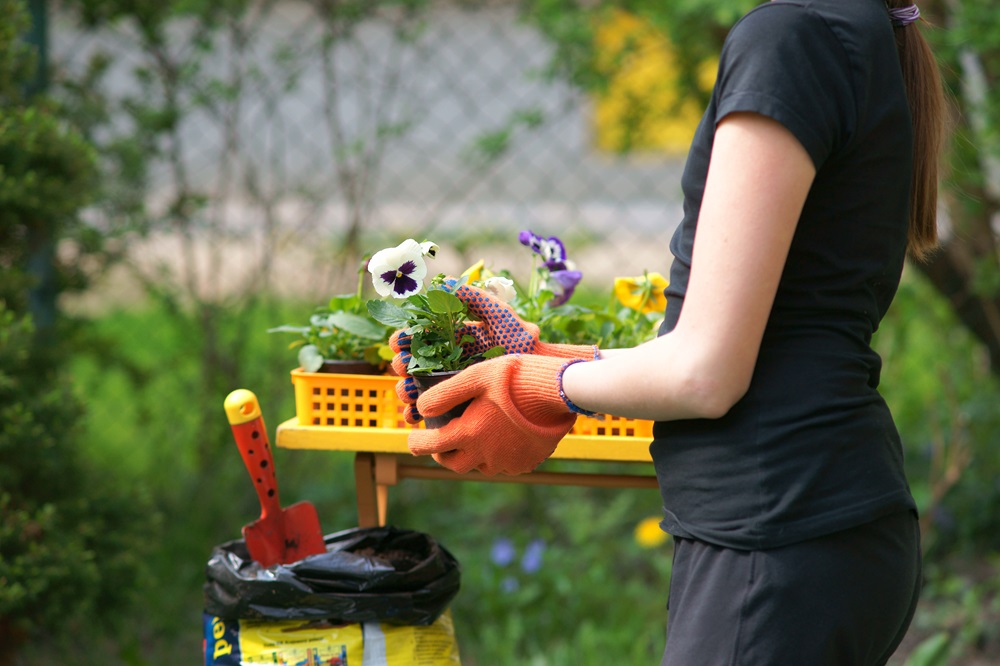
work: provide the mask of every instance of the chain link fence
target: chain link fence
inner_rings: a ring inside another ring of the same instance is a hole
[[[169,279],[203,299],[259,288],[307,298],[326,296],[354,273],[355,257],[409,237],[434,239],[444,250],[433,271],[456,272],[482,257],[493,268],[528,269],[514,249],[519,229],[562,236],[588,287],[607,292],[614,276],[668,271],[668,240],[680,217],[679,155],[618,156],[596,149],[592,98],[548,73],[554,47],[519,13],[515,2],[439,2],[413,12],[387,6],[349,20],[330,13],[331,3],[259,2],[235,19],[211,27],[186,18],[170,22],[167,41],[157,44],[126,20],[88,31],[67,7],[57,7],[52,17],[51,58],[63,78],[82,80],[97,57],[106,59],[99,91],[110,100],[111,119],[96,136],[107,144],[140,135],[149,170],[143,193],[150,221],[130,247],[127,273],[110,276],[89,299],[120,301],[141,294],[140,285]],[[93,212],[95,225],[114,225],[113,214],[104,209]],[[147,128],[169,110],[155,133]]]

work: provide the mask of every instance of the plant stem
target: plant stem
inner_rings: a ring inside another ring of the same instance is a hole
[[[447,343],[449,351],[449,358],[455,350],[457,342],[455,338],[456,333],[455,322],[456,324],[455,318],[459,315],[449,314],[450,315],[444,318],[447,330]],[[444,370],[453,370],[453,367],[445,367]],[[448,366],[452,365],[455,361],[449,361]]]
[[[528,290],[530,313],[530,320],[535,321],[539,318],[540,310],[536,301],[539,284],[537,267],[538,255],[533,253],[530,274]]]
[[[356,296],[355,309],[359,314],[364,312],[363,308],[365,307],[362,301],[363,287],[363,282],[366,272],[363,265],[358,272],[358,277],[356,291]]]

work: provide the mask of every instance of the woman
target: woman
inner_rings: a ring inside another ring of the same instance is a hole
[[[412,432],[411,452],[431,455],[451,469],[503,473],[527,472],[549,455],[579,413],[604,413],[656,421],[652,454],[664,502],[663,529],[676,537],[664,665],[883,665],[896,649],[912,618],[920,586],[920,550],[915,507],[904,476],[901,445],[891,416],[877,390],[881,361],[869,343],[898,286],[906,252],[919,260],[936,245],[936,167],[942,132],[942,92],[933,57],[913,23],[920,16],[916,6],[881,0],[798,0],[763,4],[738,21],[725,41],[712,99],[696,133],[683,175],[684,217],[671,242],[672,266],[666,315],[658,339],[629,350],[600,350],[539,343],[536,330],[476,290],[463,286],[455,291],[483,321],[477,331],[485,343],[512,336],[527,339],[534,353],[510,355],[482,363],[421,396],[411,417],[435,415],[472,397],[464,416],[441,430]],[[413,402],[408,382],[402,381],[400,395]]]

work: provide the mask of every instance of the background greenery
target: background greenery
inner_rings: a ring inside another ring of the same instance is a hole
[[[24,48],[25,22],[0,23],[0,458],[0,664],[190,664],[199,660],[202,568],[213,545],[232,539],[259,512],[222,413],[222,399],[235,387],[254,389],[271,429],[294,412],[288,372],[294,356],[266,328],[311,312],[317,303],[272,294],[265,260],[251,266],[253,279],[230,291],[199,288],[213,278],[193,263],[181,274],[141,270],[129,249],[159,231],[180,239],[182,252],[205,235],[224,248],[235,233],[211,213],[214,194],[186,175],[175,150],[185,114],[213,112],[225,137],[250,70],[222,79],[204,74],[214,39],[226,38],[233,53],[252,41],[246,18],[271,3],[211,2],[139,3],[83,0],[65,5],[87,29],[123,22],[151,57],[135,65],[138,92],[114,98],[101,83],[111,61],[95,57],[83,75],[56,77],[48,96],[31,89],[32,54]],[[1000,289],[991,220],[998,206],[992,161],[997,156],[1000,21],[987,0],[920,5],[949,29],[935,35],[958,109],[946,206],[954,233],[931,267],[908,267],[899,295],[875,342],[884,359],[883,388],[906,443],[909,476],[922,510],[928,569],[924,600],[901,655],[913,665],[970,663],[1000,653],[1000,482],[996,330],[987,325]],[[648,547],[636,540],[634,528],[660,506],[656,491],[407,482],[393,490],[389,521],[433,534],[463,562],[463,588],[452,607],[465,664],[655,663],[662,648],[670,543]],[[675,86],[688,97],[704,95],[703,71],[729,26],[751,3],[717,0],[586,2],[536,0],[522,4],[523,17],[551,40],[554,55],[547,76],[599,96],[617,85],[615,75],[631,62],[630,42],[611,60],[595,53],[595,29],[605,12],[623,10],[670,39]],[[279,449],[275,454],[284,505],[304,498],[316,503],[326,532],[355,524],[351,456]],[[427,14],[421,0],[344,1],[316,4],[327,32],[320,51],[370,21],[391,20],[405,42]],[[381,248],[384,232],[366,225],[362,198],[347,234],[317,242],[352,278],[359,248]],[[112,267],[124,268],[142,297],[121,306],[104,301],[92,314],[59,306],[83,295]],[[376,172],[369,149],[406,131],[388,120],[369,139],[334,152],[347,184]],[[631,120],[607,138],[623,153],[648,147],[644,114],[655,113],[641,99],[617,116]],[[523,113],[478,143],[483,162],[499,159],[515,139],[545,118]],[[149,205],[149,173],[165,165],[176,180],[166,207]],[[193,19],[189,50],[174,55],[169,27],[177,19]],[[0,16],[22,16],[23,0],[0,0]],[[247,177],[254,204],[265,210],[274,202]],[[442,247],[467,247],[468,236],[434,237]],[[499,254],[510,241],[502,237],[478,240]],[[603,305],[608,293],[578,293],[574,298]],[[568,242],[575,249],[601,241],[581,234]],[[238,141],[225,156],[236,164]]]

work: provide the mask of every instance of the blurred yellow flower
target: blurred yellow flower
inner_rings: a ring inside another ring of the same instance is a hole
[[[644,548],[653,548],[663,544],[668,540],[669,535],[661,530],[660,525],[660,518],[656,516],[651,516],[639,522],[634,531],[634,537],[637,544]]]
[[[485,260],[481,259],[461,273],[461,277],[468,277],[468,282],[478,281],[482,279],[482,274],[485,264]]]
[[[662,312],[666,309],[666,298],[662,290],[668,286],[668,281],[661,274],[655,272],[636,277],[620,277],[614,279],[614,294],[623,306],[645,313]]]
[[[606,76],[607,83],[595,97],[592,122],[595,132],[595,143],[599,149],[616,153],[662,153],[683,155],[687,151],[703,111],[703,103],[694,95],[681,93],[679,60],[677,50],[663,30],[641,17],[621,10],[601,14],[602,19],[595,32],[596,68]],[[697,65],[697,87],[707,95],[714,85],[718,60],[710,59]]]

